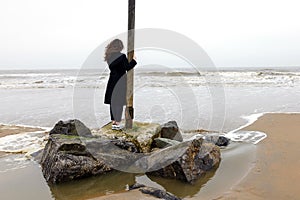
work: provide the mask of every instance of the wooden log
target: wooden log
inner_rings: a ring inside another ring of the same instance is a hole
[[[127,74],[127,91],[126,98],[127,100],[125,114],[125,126],[127,129],[131,129],[132,127],[134,115],[133,100],[133,96],[134,76],[134,71],[132,68]],[[127,55],[129,63],[133,58],[134,52],[134,38],[135,18],[135,0],[129,0],[128,3],[128,36]]]

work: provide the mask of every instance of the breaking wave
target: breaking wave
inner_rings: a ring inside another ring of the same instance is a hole
[[[232,70],[215,72],[211,71],[204,71],[202,72],[182,70],[166,71],[150,71],[136,70],[135,80],[137,84],[142,84],[146,83],[153,87],[165,87],[176,86],[179,84],[187,84],[191,86],[214,85],[218,85],[220,84],[234,86],[276,86],[280,87],[300,85],[300,71],[282,71],[266,70],[254,71]],[[55,72],[53,71],[36,71],[32,72],[20,71],[0,71],[0,89],[28,89],[51,88],[73,88],[74,86],[82,88],[104,88],[108,78],[108,71],[92,70],[80,74],[80,76],[77,75],[77,70],[63,70]]]

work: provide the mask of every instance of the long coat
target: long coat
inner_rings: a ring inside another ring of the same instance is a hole
[[[111,57],[107,60],[108,66],[109,64],[110,74],[106,89],[104,102],[105,104],[118,105],[125,105],[126,103],[126,96],[127,80],[127,76],[126,72],[132,69],[137,64],[135,60],[133,58],[131,62],[128,62],[126,55],[119,52],[115,52],[117,53],[112,53]]]

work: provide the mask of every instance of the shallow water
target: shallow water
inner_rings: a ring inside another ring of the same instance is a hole
[[[171,179],[167,179],[139,174],[132,174],[121,172],[114,172],[99,176],[92,177],[56,185],[48,185],[43,177],[40,167],[36,162],[23,159],[23,155],[12,155],[0,158],[0,190],[1,196],[5,199],[54,199],[59,200],[68,199],[79,200],[97,197],[117,192],[124,192],[128,185],[132,185],[136,182],[166,190],[180,197],[187,199],[211,199],[219,196],[235,185],[247,174],[255,160],[255,145],[251,144],[233,143],[225,149],[222,149],[222,161],[218,168],[208,173],[193,185],[190,185],[183,182]]]
[[[1,199],[17,200],[22,199],[34,199],[38,200],[39,199],[48,200],[52,199],[51,193],[47,184],[43,178],[41,170],[39,166],[35,163],[31,161],[23,161],[23,155],[11,155],[4,157],[0,158],[0,186]]]
[[[135,82],[135,96],[134,100],[135,114],[135,120],[140,121],[157,122],[161,123],[170,120],[176,120],[182,129],[194,129],[201,128],[220,131],[229,131],[239,127],[247,122],[243,117],[256,113],[269,112],[300,112],[300,74],[299,70],[292,71],[287,69],[278,71],[272,70],[248,71],[244,70],[212,72],[201,72],[201,74],[192,71],[180,72],[178,70],[153,72],[144,67],[136,71]],[[22,124],[47,127],[51,127],[60,119],[80,118],[88,127],[100,127],[109,121],[109,107],[103,104],[103,99],[107,78],[107,71],[88,71],[77,77],[78,70],[55,70],[49,71],[41,70],[39,71],[0,71],[0,123],[15,124]]]

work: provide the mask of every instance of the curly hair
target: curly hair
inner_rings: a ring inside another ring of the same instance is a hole
[[[115,52],[119,52],[123,50],[124,46],[122,41],[119,39],[115,39],[112,41],[106,46],[105,51],[104,60],[106,61],[110,58],[111,54]]]

